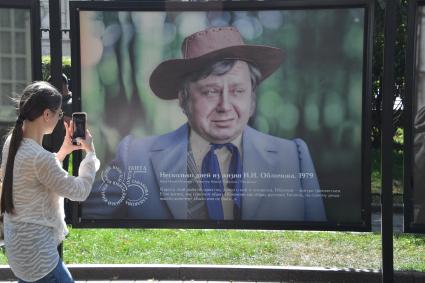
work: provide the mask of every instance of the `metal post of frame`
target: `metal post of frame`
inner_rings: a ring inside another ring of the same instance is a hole
[[[393,130],[393,104],[394,82],[394,63],[396,36],[396,0],[387,0],[385,8],[384,33],[384,60],[382,112],[382,123],[381,127],[382,131],[381,142],[381,156],[382,184],[381,197],[382,208],[381,212],[382,218],[381,237],[382,235],[382,282],[389,283],[393,282],[394,273],[393,262],[393,207],[392,184],[392,166],[393,146],[392,142]]]
[[[62,45],[61,22],[61,0],[49,0],[49,9],[50,31],[49,35],[50,41],[50,47],[51,65],[50,71],[51,75],[52,83],[58,90],[62,91]],[[63,255],[63,249],[62,244],[58,247],[58,249],[61,258]]]
[[[38,0],[32,3],[33,10],[31,14],[31,21],[34,26],[32,29],[32,43],[33,60],[33,71],[32,69],[33,79],[31,80],[42,80],[42,74],[41,51],[41,33],[40,26],[41,28],[40,17],[40,1]]]
[[[49,0],[49,9],[50,31],[49,35],[50,39],[51,72],[52,84],[60,91],[62,87],[62,80],[61,76],[62,72],[62,45],[61,22],[61,1],[55,0]]]

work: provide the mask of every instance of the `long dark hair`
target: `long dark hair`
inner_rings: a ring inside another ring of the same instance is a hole
[[[15,157],[23,138],[23,124],[25,120],[33,121],[42,115],[45,110],[48,109],[55,111],[61,107],[62,97],[60,93],[51,85],[48,82],[33,82],[25,88],[18,102],[18,118],[11,132],[11,137],[4,178],[3,183],[3,188],[1,198],[1,213],[14,213],[13,192],[13,172]]]

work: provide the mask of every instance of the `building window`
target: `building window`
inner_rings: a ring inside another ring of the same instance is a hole
[[[16,116],[15,110],[11,98],[21,93],[23,89],[31,80],[32,76],[31,69],[32,56],[31,51],[30,11],[25,9],[0,8],[0,98],[0,123],[7,123],[15,120]]]

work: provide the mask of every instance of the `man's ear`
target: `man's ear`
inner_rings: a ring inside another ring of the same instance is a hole
[[[256,105],[256,95],[255,91],[253,91],[251,103],[250,110],[250,117],[254,114]]]
[[[183,94],[181,89],[178,93],[178,97],[179,105],[183,110]]]
[[[188,106],[184,104],[188,102],[186,101],[185,103],[185,100],[184,95],[182,90],[181,89],[178,93],[178,95],[179,105],[182,110],[182,111],[186,116],[188,115],[186,107]]]

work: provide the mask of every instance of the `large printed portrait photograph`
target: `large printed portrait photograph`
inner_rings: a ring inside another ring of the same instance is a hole
[[[367,9],[359,7],[323,8],[317,9],[253,8],[241,2],[239,9],[208,9],[208,4],[197,3],[197,9],[186,9],[190,4],[175,3],[176,9],[171,6],[161,10],[150,9],[134,11],[107,9],[80,9],[76,15],[78,41],[73,41],[79,63],[76,93],[81,96],[81,111],[87,112],[88,127],[95,139],[96,153],[102,164],[88,200],[79,204],[79,218],[83,221],[110,220],[118,222],[139,220],[144,223],[194,223],[199,225],[215,223],[256,223],[259,228],[264,223],[309,223],[315,225],[365,225],[365,175],[362,170],[364,124],[363,120],[367,62]]]

